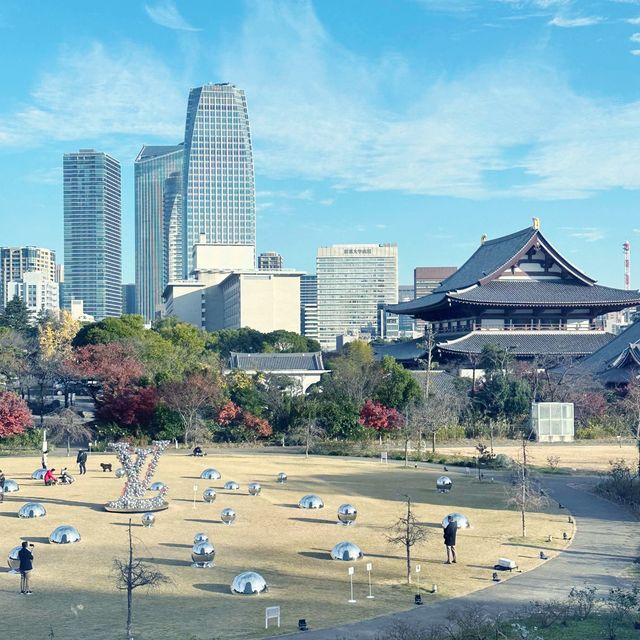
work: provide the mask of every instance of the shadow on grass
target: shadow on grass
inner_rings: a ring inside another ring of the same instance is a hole
[[[303,551],[298,553],[298,555],[309,558],[323,560],[332,560],[330,554],[326,551],[322,552],[318,551]]]
[[[185,560],[170,559],[158,558],[152,558],[148,557],[146,558],[140,558],[141,561],[146,562],[151,564],[155,564],[171,566],[178,566],[182,567],[189,566],[191,563]]]
[[[20,540],[27,541],[32,543],[45,544],[49,544],[49,538],[47,537],[37,537],[21,536]]]
[[[117,526],[121,526],[128,527],[130,523],[126,522],[111,522],[110,524]],[[134,527],[141,527],[144,526],[140,523],[133,523],[132,521],[131,526]]]
[[[193,586],[194,588],[202,591],[232,595],[230,589],[229,585],[219,584],[194,584]]]
[[[193,545],[176,543],[160,543],[160,546],[163,546],[175,548],[186,548],[191,549]]]
[[[17,512],[12,512],[14,513],[0,513],[0,517],[7,517],[14,518],[18,518],[18,516]]]
[[[297,503],[274,503],[275,506],[285,507],[286,508],[299,508]]]
[[[288,519],[290,520],[309,523],[326,524],[338,524],[336,520],[320,519],[311,518],[297,517],[292,517]]]
[[[54,504],[68,506],[75,506],[84,507],[93,510],[93,511],[104,512],[104,505],[102,504],[79,501],[67,500],[59,498],[50,498],[48,497],[39,499],[39,502],[45,504]]]
[[[216,520],[201,519],[195,518],[185,518],[184,520],[187,522],[194,522],[208,524],[213,525],[217,525],[224,524],[220,521]]]

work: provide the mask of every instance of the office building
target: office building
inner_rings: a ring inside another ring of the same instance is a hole
[[[270,271],[283,269],[284,265],[282,256],[276,252],[264,252],[259,254],[257,264],[259,270],[265,270]]]
[[[0,308],[4,308],[5,304],[14,296],[8,292],[7,285],[11,282],[15,283],[22,281],[24,274],[32,272],[41,272],[44,276],[45,282],[56,283],[58,279],[55,251],[45,248],[30,246],[22,247],[0,247]]]
[[[183,277],[189,277],[193,267],[192,249],[202,233],[209,244],[249,246],[253,252],[253,266],[255,267],[256,220],[255,205],[255,186],[251,138],[245,92],[230,84],[209,84],[191,90],[188,99],[184,145],[182,204],[182,235]]]
[[[52,282],[49,278],[47,273],[40,271],[25,272],[20,279],[16,281],[9,281],[6,286],[7,296],[7,302],[17,296],[23,300],[34,321],[39,314],[45,313],[57,318],[60,310],[59,301],[59,286],[57,282]]]
[[[379,305],[398,303],[398,252],[396,244],[349,244],[318,248],[316,262],[318,309],[318,337],[323,350],[335,350],[338,336],[355,336],[367,339],[375,337],[377,333]]]
[[[317,293],[317,277],[314,273],[313,275],[302,275],[300,282],[300,304],[301,326],[301,335],[314,339],[318,339],[318,316]]]
[[[128,315],[137,313],[136,292],[136,284],[122,284],[122,314],[126,314]]]
[[[414,300],[429,294],[440,285],[443,281],[454,273],[458,268],[451,266],[437,267],[416,267],[414,270]],[[424,334],[425,321],[416,317],[414,322],[416,331],[421,335]]]
[[[98,320],[108,317],[120,317],[122,307],[121,276],[121,172],[119,162],[107,154],[90,149],[64,154],[63,166],[64,182],[64,251],[65,281],[63,307],[70,310],[72,300],[82,300],[85,313]]]
[[[402,338],[411,337],[412,339],[415,329],[415,322],[413,318],[405,315],[398,316],[398,335]],[[414,285],[400,285],[398,292],[398,303],[408,302],[414,299],[415,295],[415,290]]]
[[[143,146],[134,163],[135,189],[135,242],[136,310],[149,322],[155,319],[162,308],[162,293],[169,279],[182,278],[181,211],[183,144],[169,146]]]

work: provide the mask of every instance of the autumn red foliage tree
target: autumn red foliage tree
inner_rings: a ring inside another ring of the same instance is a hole
[[[217,416],[217,423],[221,426],[225,428],[225,434],[228,439],[256,440],[259,438],[265,438],[271,436],[273,432],[272,426],[266,419],[256,416],[250,412],[242,409],[230,400],[222,407]]]
[[[382,437],[383,432],[388,432],[396,430],[400,428],[402,420],[401,414],[395,409],[371,400],[366,400],[360,412],[359,423],[366,427],[374,430]]]
[[[0,394],[0,437],[8,437],[22,433],[32,422],[32,417],[26,402],[17,395],[11,392],[3,391]]]
[[[112,422],[126,428],[145,427],[150,423],[158,403],[158,395],[156,389],[152,387],[129,386],[115,393],[108,389],[102,394],[101,402],[96,408],[96,417],[102,422]]]

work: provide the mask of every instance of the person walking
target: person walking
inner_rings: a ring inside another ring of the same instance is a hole
[[[449,515],[447,519],[447,525],[444,529],[444,543],[446,547],[447,555],[447,560],[444,564],[449,564],[456,563],[456,549],[455,551],[457,528],[457,524],[452,515]]]
[[[6,478],[2,470],[0,470],[0,503],[4,502],[4,494],[5,484]]]
[[[77,462],[79,466],[79,471],[80,475],[86,474],[86,463],[88,455],[86,450],[79,450],[77,456]]]
[[[29,545],[28,541],[22,541],[22,547],[18,553],[18,557],[20,562],[19,569],[21,577],[20,593],[22,594],[31,595],[32,593],[30,586],[30,573],[33,568],[33,556],[32,551],[29,550],[28,545],[33,549],[33,545]]]

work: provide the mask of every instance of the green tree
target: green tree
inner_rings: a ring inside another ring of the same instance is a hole
[[[422,391],[414,376],[394,359],[390,356],[385,356],[382,361],[381,366],[382,369],[380,381],[376,389],[375,396],[379,402],[388,407],[392,407],[401,410],[413,403],[417,402],[422,396]]]
[[[228,358],[231,352],[252,353],[258,353],[263,351],[263,346],[265,339],[265,334],[253,329],[247,328],[239,329],[226,329],[214,332],[209,334],[207,347],[224,358]]]
[[[263,351],[268,352],[280,352],[295,353],[316,352],[321,350],[320,344],[316,341],[296,333],[284,330],[276,330],[265,335],[265,340],[263,346]]]
[[[78,347],[93,344],[108,344],[114,342],[121,342],[128,339],[137,338],[143,338],[146,330],[144,326],[144,320],[142,316],[138,315],[123,315],[119,318],[106,318],[98,322],[85,325],[78,332],[73,341],[73,346]]]
[[[323,388],[327,397],[341,401],[346,400],[360,408],[366,400],[373,396],[380,382],[381,368],[379,364],[375,362],[371,345],[362,341],[354,341],[346,346],[342,354],[329,360],[327,366],[333,372],[323,380]]]
[[[29,337],[33,335],[34,331],[32,324],[33,318],[25,303],[20,297],[16,295],[6,304],[4,310],[0,316],[0,327],[11,329],[24,336]]]
[[[156,322],[153,326],[153,331],[160,335],[164,339],[186,351],[188,353],[199,357],[204,353],[208,340],[208,336],[206,332],[188,323],[182,322],[172,317],[168,317]]]

